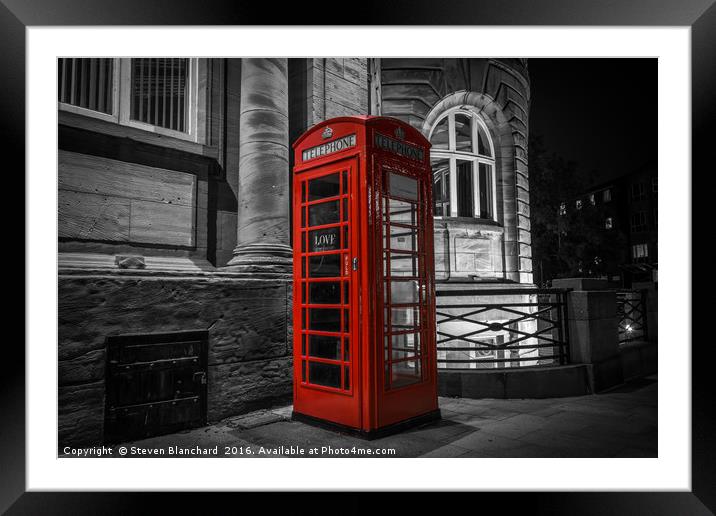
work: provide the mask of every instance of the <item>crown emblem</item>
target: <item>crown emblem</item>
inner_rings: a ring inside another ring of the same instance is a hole
[[[325,128],[322,133],[322,138],[325,139],[332,137],[333,133],[333,130],[329,127],[325,127]]]
[[[404,139],[405,135],[405,132],[402,127],[397,127],[394,132],[394,134],[397,138],[402,139]]]

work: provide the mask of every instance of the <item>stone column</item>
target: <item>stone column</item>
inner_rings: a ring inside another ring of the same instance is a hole
[[[291,265],[292,250],[289,237],[290,226],[289,222],[290,198],[288,100],[287,58],[273,59],[242,59],[241,74],[238,197],[237,230],[237,242],[234,255],[226,267],[247,270],[270,268],[286,269]]]
[[[618,323],[616,309],[616,291],[607,289],[607,282],[603,280],[584,278],[565,278],[552,280],[552,286],[556,288],[572,288],[567,297],[570,361],[574,363],[590,364],[592,374],[591,381],[593,391],[597,392],[621,383],[623,379],[623,374],[618,341]]]

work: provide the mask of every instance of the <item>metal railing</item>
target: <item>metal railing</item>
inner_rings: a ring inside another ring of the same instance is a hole
[[[642,341],[647,340],[646,307],[646,291],[640,290],[620,290],[616,292],[617,303],[618,337],[619,346],[634,341]]]
[[[569,360],[569,343],[567,319],[566,289],[471,289],[467,290],[444,290],[436,292],[437,300],[436,314],[438,367],[444,369],[469,369],[500,368],[567,364]]]

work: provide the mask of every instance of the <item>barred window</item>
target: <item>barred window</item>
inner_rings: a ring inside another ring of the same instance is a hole
[[[132,72],[131,119],[148,124],[181,132],[185,132],[188,107],[188,97],[186,93],[188,78],[189,59],[181,59],[154,58],[156,59],[132,59]]]
[[[59,58],[58,63],[58,99],[60,109],[133,127],[198,142],[197,111],[199,91],[198,86],[198,59],[178,58],[146,58],[124,59],[100,58]]]
[[[108,114],[113,113],[114,66],[113,59],[103,58],[80,59],[70,58],[60,58],[58,65],[58,101],[67,104],[90,110]]]

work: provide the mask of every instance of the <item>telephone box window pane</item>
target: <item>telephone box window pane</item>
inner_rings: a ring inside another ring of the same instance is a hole
[[[309,226],[317,226],[335,223],[339,222],[339,201],[330,201],[309,206]]]
[[[348,202],[347,198],[344,198],[343,201],[343,215],[342,219],[343,221],[347,221],[348,219]]]
[[[302,334],[301,337],[301,355],[304,356],[306,355],[306,334]]]
[[[336,309],[311,308],[309,312],[309,328],[310,330],[339,333],[341,329],[340,310]]]
[[[389,195],[405,199],[417,201],[418,199],[418,182],[416,179],[400,174],[390,172],[389,174],[388,187]]]
[[[306,362],[307,361],[303,360],[301,362],[301,372],[302,382],[305,382],[306,380]]]
[[[348,249],[350,246],[348,232],[348,226],[346,225],[347,226],[343,226],[343,249]]]
[[[305,207],[301,207],[301,227],[304,228],[306,227],[306,209]]]
[[[396,222],[413,225],[416,225],[416,205],[413,203],[407,202],[389,198],[386,198],[386,212],[389,216],[392,222]]]
[[[418,256],[414,254],[390,253],[390,276],[410,276],[414,277],[418,276]]]
[[[311,256],[309,259],[309,277],[338,277],[341,275],[340,264],[341,255],[337,254],[327,255]]]
[[[343,360],[346,361],[350,360],[350,354],[349,337],[344,337],[343,340]]]
[[[457,113],[455,116],[455,128],[456,150],[458,151],[471,153],[473,152],[472,137],[471,116],[464,114]]]
[[[340,337],[309,335],[309,352],[310,356],[314,357],[338,360],[340,360]]]
[[[392,226],[391,224],[389,232],[390,234],[390,249],[404,251],[417,252],[417,229]]]
[[[348,282],[344,282],[344,290],[343,295],[344,293],[344,298],[343,303],[347,305],[349,304],[350,295],[350,287],[349,289],[350,284]]]
[[[418,292],[418,283],[415,279],[410,281],[391,281],[390,286],[391,299],[390,300],[392,304],[413,304],[418,303],[419,299]]]
[[[474,213],[473,184],[473,169],[472,162],[466,161],[457,161],[457,171],[458,217],[473,217]]]
[[[417,332],[412,334],[392,335],[392,359],[395,360],[412,357],[420,354],[420,336]]]
[[[331,227],[331,228],[309,231],[309,252],[320,252],[338,250],[340,249],[340,227]]]
[[[350,330],[350,326],[349,311],[346,309],[344,309],[344,318],[343,331],[347,334]]]
[[[399,331],[412,329],[418,327],[420,323],[420,311],[418,307],[402,307],[398,308],[391,308],[391,327],[393,331]]]
[[[339,365],[321,363],[317,362],[309,362],[309,375],[310,383],[329,387],[340,388],[341,384],[341,373]]]
[[[340,194],[339,174],[336,173],[308,181],[309,185],[308,190],[308,200],[311,201],[336,196]]]
[[[391,387],[396,388],[421,382],[421,362],[418,360],[409,360],[411,361],[398,362],[392,364]]]
[[[342,174],[343,188],[342,193],[347,195],[348,191],[348,178],[347,171],[343,171]]]
[[[309,303],[314,304],[340,304],[340,282],[311,282],[309,289]]]
[[[344,389],[346,390],[350,390],[350,380],[349,367],[345,365],[344,370]]]

